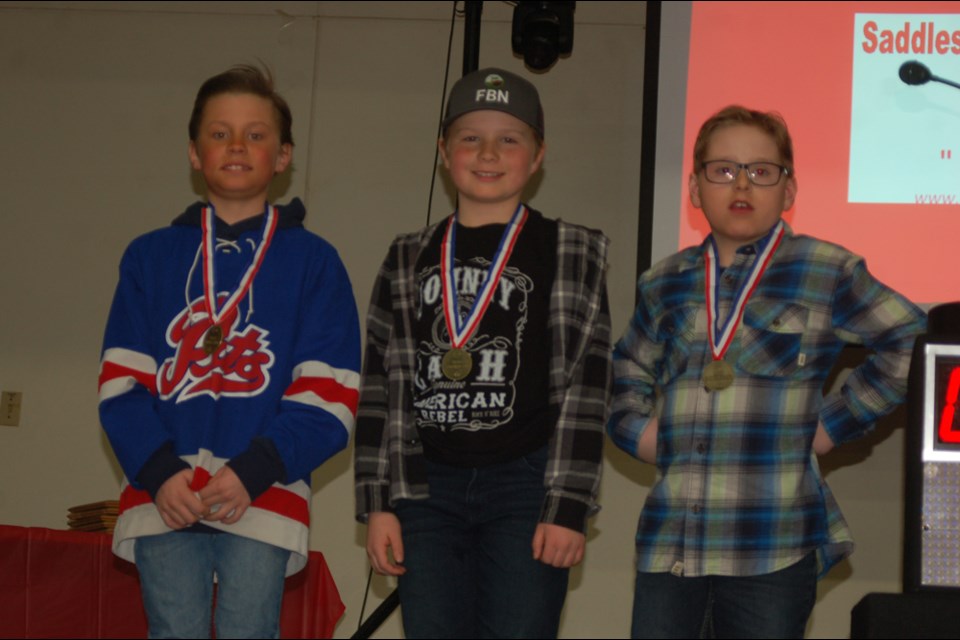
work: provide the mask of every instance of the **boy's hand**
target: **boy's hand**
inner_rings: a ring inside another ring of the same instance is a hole
[[[369,514],[366,547],[367,554],[373,569],[380,575],[398,576],[404,574],[406,570],[402,565],[404,557],[403,545],[401,535],[401,525],[396,515],[390,512],[374,512]],[[389,559],[392,550],[393,560]]]
[[[584,534],[562,526],[540,522],[537,527],[533,540],[533,558],[556,568],[568,568],[580,563],[583,559],[585,546],[585,538]]]
[[[828,434],[822,422],[819,421],[813,441],[813,450],[818,455],[824,455],[833,449],[835,445],[834,443]]]
[[[658,417],[654,416],[650,418],[646,427],[638,442],[636,456],[641,460],[648,463],[656,464],[658,425]]]
[[[158,491],[155,499],[155,503],[162,519],[169,528],[176,530],[184,528],[197,522],[205,511],[205,507],[190,487],[193,477],[193,469],[183,469],[164,482]]]
[[[249,494],[237,475],[230,467],[225,465],[218,470],[204,488],[200,490],[199,495],[205,508],[204,519],[208,521],[220,521],[224,524],[233,524],[241,518],[251,503]]]

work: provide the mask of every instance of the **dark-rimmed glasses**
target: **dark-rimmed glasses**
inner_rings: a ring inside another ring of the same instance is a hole
[[[740,163],[724,160],[705,161],[702,166],[705,179],[709,182],[717,184],[729,184],[735,182],[741,170],[746,170],[747,176],[751,183],[757,186],[774,186],[780,181],[782,175],[789,175],[789,170],[783,166],[767,162]]]

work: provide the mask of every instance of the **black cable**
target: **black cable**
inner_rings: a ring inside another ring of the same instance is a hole
[[[358,623],[357,632],[359,632],[361,628],[366,605],[372,580],[373,571],[372,566],[369,570],[367,584],[365,590],[360,612],[358,619]]]
[[[368,620],[363,624],[353,636],[351,636],[351,640],[366,640],[371,634],[377,630],[380,626],[399,604],[399,594],[396,588],[370,616]]]
[[[372,581],[373,570],[371,566],[368,575],[368,579],[360,612],[357,630],[352,639],[366,639],[377,629],[399,604],[399,597],[397,588],[392,592],[371,615],[367,622],[363,623],[363,617]],[[442,132],[442,125],[450,66],[452,54],[452,44],[456,18],[458,13],[457,8],[458,2],[454,0],[448,41],[448,47],[437,129],[436,139],[439,139]],[[431,172],[432,176],[429,190],[426,225],[430,224],[432,205],[432,199],[435,187],[439,149],[438,145],[434,145],[434,158]]]
[[[448,42],[448,49],[444,77],[443,88],[441,94],[441,100],[436,139],[439,139],[442,132],[442,125],[452,52],[452,44],[458,2],[454,0]],[[434,144],[434,155],[431,173],[431,180],[428,199],[428,204],[426,220],[426,226],[429,226],[431,221],[432,201],[437,173],[437,162],[439,154],[439,146]]]

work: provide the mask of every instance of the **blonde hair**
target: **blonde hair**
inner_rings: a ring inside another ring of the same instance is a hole
[[[792,141],[786,124],[781,115],[775,112],[764,112],[748,109],[739,105],[732,105],[720,110],[704,122],[699,131],[693,150],[693,170],[696,174],[702,169],[708,145],[711,137],[718,129],[732,125],[740,125],[753,126],[770,135],[777,147],[781,157],[781,162],[786,169],[789,176],[794,176],[793,150]]]

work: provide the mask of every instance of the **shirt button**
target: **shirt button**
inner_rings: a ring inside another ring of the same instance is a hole
[[[699,514],[702,510],[700,505],[699,504],[695,504],[694,506],[693,504],[692,510],[694,514]]]
[[[701,455],[705,453],[706,449],[705,445],[702,442],[697,444],[696,449],[697,453],[701,454]]]
[[[728,273],[723,276],[723,278],[724,282],[729,284],[733,282],[733,277],[732,275]]]

